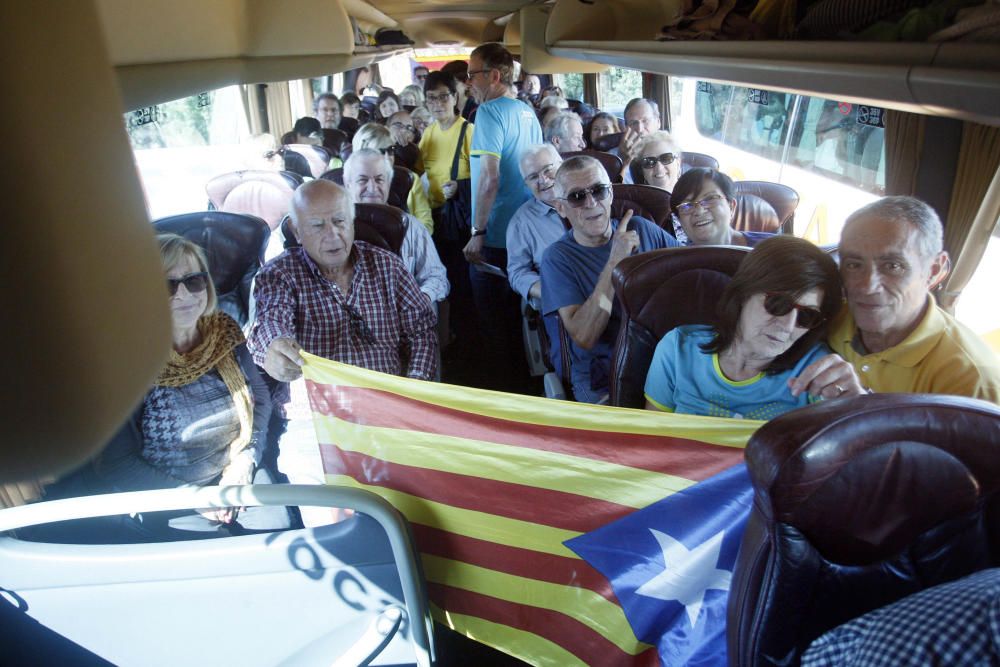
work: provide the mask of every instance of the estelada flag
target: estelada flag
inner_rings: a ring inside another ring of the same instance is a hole
[[[535,665],[658,665],[657,649],[636,636],[608,579],[564,544],[707,479],[741,462],[746,441],[761,422],[688,416],[574,403],[408,379],[369,371],[306,354],[304,371],[327,483],[367,489],[385,498],[410,521],[420,551],[434,618],[457,631]]]

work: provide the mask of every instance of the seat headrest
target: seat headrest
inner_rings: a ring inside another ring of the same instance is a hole
[[[564,152],[560,154],[564,160],[577,156],[587,156],[598,160],[605,169],[612,183],[614,184],[622,182],[621,172],[623,163],[620,157],[612,154],[595,150],[583,150],[581,151],[574,151]]]
[[[682,173],[692,168],[707,168],[715,170],[719,170],[719,163],[717,159],[709,155],[695,152],[682,151]]]
[[[798,193],[792,188],[786,185],[772,182],[760,181],[736,181],[735,186],[737,194],[752,194],[768,202],[774,209],[782,226],[788,224],[793,218],[800,199]]]
[[[945,396],[886,394],[824,402],[785,414],[764,425],[751,439],[746,450],[747,465],[758,497],[757,505],[766,516],[799,529],[826,560],[845,565],[870,565],[896,555],[921,534],[947,519],[973,512],[985,497],[1000,491],[1000,407],[973,399]]]
[[[630,207],[635,214],[651,220],[670,234],[674,235],[670,202],[670,192],[653,186],[636,184],[613,184],[612,216],[621,217]]]
[[[206,191],[214,207],[220,211],[253,215],[264,220],[273,231],[277,228],[283,216],[288,213],[295,187],[289,172],[278,172],[254,170],[249,170],[219,175],[206,184]]]
[[[740,231],[748,231],[778,233],[781,229],[781,222],[774,208],[766,201],[757,195],[746,193],[737,193],[737,201],[736,214],[731,223],[733,228]]]

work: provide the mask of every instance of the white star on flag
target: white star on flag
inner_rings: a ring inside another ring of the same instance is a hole
[[[649,529],[659,544],[663,554],[665,569],[636,590],[637,594],[667,601],[677,601],[683,605],[693,628],[702,607],[706,591],[710,589],[729,591],[732,575],[730,571],[716,568],[725,532],[721,531],[705,542],[690,550],[679,541],[664,533],[654,529]]]

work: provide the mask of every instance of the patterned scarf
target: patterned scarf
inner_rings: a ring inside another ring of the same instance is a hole
[[[240,424],[240,433],[230,446],[230,462],[234,460],[250,443],[252,432],[253,408],[252,399],[246,378],[236,360],[234,349],[245,342],[245,337],[236,322],[224,313],[216,312],[199,318],[198,329],[203,341],[188,353],[180,354],[172,349],[167,364],[155,382],[158,387],[179,387],[193,382],[213,369],[217,369],[233,399]]]

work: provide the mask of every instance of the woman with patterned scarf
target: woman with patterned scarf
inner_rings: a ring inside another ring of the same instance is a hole
[[[127,491],[195,485],[250,484],[264,447],[270,411],[270,396],[246,348],[244,336],[236,322],[224,313],[216,311],[216,295],[202,248],[174,234],[159,235],[158,239],[165,269],[173,324],[173,347],[168,362],[130,420],[122,428],[92,467],[102,491]],[[234,524],[238,508],[212,508],[170,516],[169,527],[213,532],[222,524]],[[157,529],[155,517],[145,528]]]

